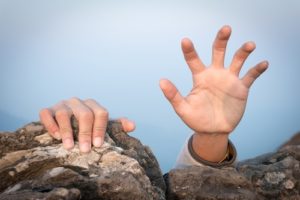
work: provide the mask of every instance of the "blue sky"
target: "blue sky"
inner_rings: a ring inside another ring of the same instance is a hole
[[[191,76],[180,51],[180,40],[185,36],[193,40],[200,56],[205,63],[209,64],[211,57],[211,45],[217,31],[223,24],[232,25],[233,32],[228,47],[226,61],[228,65],[235,51],[243,42],[251,40],[256,42],[257,48],[245,64],[242,74],[257,62],[267,59],[270,63],[270,68],[252,87],[245,115],[231,137],[238,150],[240,160],[274,150],[285,140],[300,130],[300,93],[299,89],[300,59],[299,55],[300,15],[300,5],[299,1],[243,1],[132,1],[30,1],[0,0],[0,64],[1,70],[0,79],[1,102],[0,107],[0,130],[13,130],[28,122],[38,119],[38,113],[41,108],[51,106],[61,100],[76,96],[82,98],[94,98],[108,109],[112,118],[126,116],[136,122],[137,128],[133,135],[152,148],[158,159],[163,170],[168,171],[173,165],[183,143],[191,131],[178,118],[160,91],[158,84],[159,78],[167,78],[173,81],[184,95],[191,89]]]

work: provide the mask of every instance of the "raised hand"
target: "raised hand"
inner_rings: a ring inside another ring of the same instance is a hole
[[[209,135],[220,138],[226,138],[230,132],[232,132],[241,119],[245,110],[249,89],[253,83],[268,67],[268,62],[264,61],[251,68],[244,77],[239,78],[240,71],[245,61],[249,55],[255,48],[254,42],[247,42],[240,47],[235,54],[229,67],[227,68],[224,67],[224,61],[226,48],[232,29],[228,26],[224,26],[219,31],[213,44],[212,57],[212,62],[209,66],[205,66],[197,54],[191,41],[188,39],[182,39],[182,50],[186,61],[192,73],[193,85],[191,92],[184,98],[174,85],[168,80],[164,79],[160,81],[160,86],[164,94],[169,101],[180,118],[193,130],[204,138],[211,140],[213,145],[218,145],[217,140],[212,140]],[[227,143],[226,139],[222,139],[224,148]]]
[[[54,138],[58,139],[62,139],[63,144],[64,148],[69,149],[73,148],[74,142],[70,119],[73,114],[78,121],[79,125],[79,133],[78,137],[80,150],[85,153],[90,151],[92,143],[96,147],[100,147],[103,143],[107,124],[109,117],[108,111],[94,100],[90,99],[84,101],[77,98],[73,98],[61,102],[50,108],[45,108],[40,111],[40,117],[41,121],[45,126],[48,131]],[[129,132],[133,131],[135,128],[135,124],[131,121],[125,118],[120,118],[124,131]]]

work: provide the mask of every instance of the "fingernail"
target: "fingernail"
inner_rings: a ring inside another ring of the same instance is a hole
[[[61,140],[61,137],[59,132],[55,132],[54,135],[57,140]]]
[[[83,143],[78,144],[80,145],[80,150],[81,152],[86,153],[90,151],[91,147],[91,143],[85,142]]]
[[[93,140],[93,145],[96,147],[101,147],[103,143],[103,139],[100,137],[95,137]]]
[[[129,125],[129,130],[130,132],[135,130],[136,127],[134,122],[130,121],[128,127]]]
[[[265,63],[268,67],[269,63],[268,60],[267,62],[266,60]]]
[[[73,139],[67,138],[63,140],[63,145],[65,149],[69,149],[73,148],[74,144],[74,141],[72,140]]]

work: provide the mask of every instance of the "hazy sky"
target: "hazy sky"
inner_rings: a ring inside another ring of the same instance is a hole
[[[217,31],[223,24],[232,25],[233,33],[228,46],[226,63],[229,63],[235,51],[243,42],[251,40],[256,42],[257,48],[245,64],[242,74],[257,62],[267,59],[270,63],[270,68],[252,87],[246,111],[242,121],[231,137],[238,150],[240,160],[274,150],[285,140],[300,129],[300,93],[299,89],[300,59],[299,53],[300,39],[300,1],[295,0],[279,1],[232,1],[193,1],[189,0],[175,1],[65,1],[58,0],[44,1],[28,1],[0,0],[0,89],[1,93],[0,116],[0,130],[13,130],[28,122],[38,119],[38,113],[41,108],[53,105],[59,101],[75,96],[83,99],[94,98],[108,109],[112,118],[125,116],[136,121],[137,129],[132,135],[151,147],[158,159],[163,170],[168,171],[173,165],[180,148],[191,131],[179,119],[160,91],[158,84],[159,78],[170,78],[185,95],[191,90],[191,75],[184,61],[180,47],[180,40],[186,36],[193,40],[200,56],[207,65],[211,59],[211,45]]]

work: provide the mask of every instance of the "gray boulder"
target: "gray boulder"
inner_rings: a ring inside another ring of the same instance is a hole
[[[192,167],[184,169],[173,169],[165,177],[167,185],[167,199],[184,199],[188,200],[193,199],[206,199],[213,200],[228,199],[232,200],[243,199],[279,199],[300,200],[300,142],[296,143],[294,139],[293,141],[285,144],[276,152],[270,153],[251,159],[237,163],[235,166],[218,169],[207,166],[197,167]],[[299,138],[299,133],[292,138]]]
[[[63,148],[61,142],[53,139],[39,122],[31,123],[12,133],[0,132],[0,200],[42,199],[47,200],[107,199],[116,200],[128,199],[149,200],[162,200],[166,199],[173,200],[183,200],[204,199],[215,200],[228,199],[232,200],[243,199],[283,199],[300,200],[300,132],[289,141],[283,145],[275,152],[270,153],[251,159],[239,162],[234,166],[224,167],[219,169],[207,166],[197,167],[196,166],[183,169],[173,169],[163,177],[157,161],[149,147],[142,145],[140,141],[130,136],[122,130],[120,123],[115,121],[109,121],[104,144],[101,148],[93,148],[91,152],[87,154],[80,153],[77,142],[74,149],[68,151]],[[72,117],[72,124],[76,142],[78,137],[78,125],[76,120]]]
[[[143,146],[138,140],[126,134],[122,129],[120,124],[114,121],[110,121],[108,127],[104,145],[100,148],[93,148],[91,152],[87,154],[83,154],[79,152],[78,144],[70,151],[65,150],[60,142],[55,140],[51,137],[40,123],[31,123],[13,133],[9,133],[1,132],[0,137],[0,199],[66,199],[70,200],[81,199],[143,199],[147,200],[158,199],[165,199],[165,185],[162,174],[157,161],[151,151],[147,146]],[[77,120],[73,120],[73,126],[75,137],[77,139],[78,131]]]

